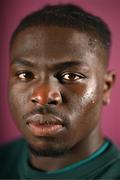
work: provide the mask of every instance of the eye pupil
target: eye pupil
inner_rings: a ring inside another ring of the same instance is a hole
[[[76,75],[71,73],[71,74],[68,75],[69,79],[74,80],[76,76]]]
[[[28,78],[32,78],[32,73],[28,72],[26,73],[24,73],[24,77]]]
[[[80,78],[79,77],[79,76],[73,73],[68,73],[64,75],[63,74],[63,79],[70,81],[74,81]]]

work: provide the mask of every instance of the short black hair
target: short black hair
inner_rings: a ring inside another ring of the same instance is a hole
[[[34,12],[27,16],[23,19],[22,20],[14,32],[11,39],[10,46],[12,46],[14,40],[17,35],[20,32],[29,27],[36,26],[41,26],[39,25],[48,26],[54,26],[65,27],[74,28],[80,30],[81,32],[85,32],[92,36],[93,37],[99,40],[100,44],[102,44],[103,47],[107,53],[108,54],[110,48],[111,42],[111,33],[107,25],[102,19],[87,12],[80,7],[72,4],[59,4],[57,5],[48,5],[39,10]]]

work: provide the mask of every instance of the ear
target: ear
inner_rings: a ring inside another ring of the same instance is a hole
[[[111,90],[112,90],[113,85],[115,82],[116,76],[114,72],[113,71],[109,71],[107,72],[106,73],[104,79],[104,83],[103,92],[104,90],[103,94],[104,92],[103,97],[103,104],[106,105],[110,103]]]

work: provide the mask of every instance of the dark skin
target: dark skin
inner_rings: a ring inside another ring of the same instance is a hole
[[[79,161],[85,158],[97,150],[103,144],[104,139],[99,126],[100,117],[103,104],[107,104],[110,98],[111,89],[114,81],[115,76],[113,72],[108,72],[104,62],[106,56],[105,53],[97,41],[93,39],[94,48],[90,46],[91,37],[88,35],[72,28],[56,27],[55,26],[47,27],[41,26],[43,27],[29,27],[18,34],[12,46],[10,54],[11,62],[10,67],[9,90],[9,102],[11,111],[15,120],[16,125],[23,135],[28,143],[36,153],[30,153],[30,162],[33,167],[47,171],[55,170]],[[45,123],[44,126],[48,124],[51,126],[52,122],[60,123],[57,130],[46,132],[46,126],[38,133],[32,131],[29,123],[29,119],[33,121]],[[33,114],[33,110],[42,108],[42,111],[37,112],[37,120]]]

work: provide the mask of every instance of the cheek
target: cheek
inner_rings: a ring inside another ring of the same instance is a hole
[[[71,101],[74,101],[71,103],[76,105],[76,107],[79,107],[83,109],[83,107],[87,106],[87,105],[92,103],[93,105],[96,102],[98,94],[98,91],[99,87],[98,89],[97,84],[95,80],[92,80],[91,82],[84,84],[86,83],[76,84],[72,85],[74,86],[69,86],[69,90],[71,93]]]
[[[71,104],[74,104],[71,107],[71,121],[74,125],[75,127],[75,124],[79,124],[83,126],[87,123],[92,123],[96,122],[99,116],[101,107],[101,98],[100,87],[99,89],[98,85],[95,80],[92,80],[91,82],[86,85],[87,84],[83,84],[81,85],[77,84],[73,87],[70,89],[72,93],[71,97]],[[72,119],[74,119],[74,121],[73,123]]]
[[[17,119],[19,119],[22,114],[24,113],[26,105],[26,100],[27,102],[26,95],[22,93],[21,93],[17,87],[11,87],[9,90],[8,100],[9,102],[9,106],[13,116]]]
[[[25,130],[26,132],[25,128],[25,124],[24,124],[25,122],[23,120],[23,116],[27,111],[26,107],[27,108],[28,108],[26,95],[22,93],[21,92],[21,91],[14,87],[14,88],[11,87],[9,91],[9,95],[8,97],[10,110],[14,121],[16,125],[16,126],[20,132],[22,132],[23,135]]]

